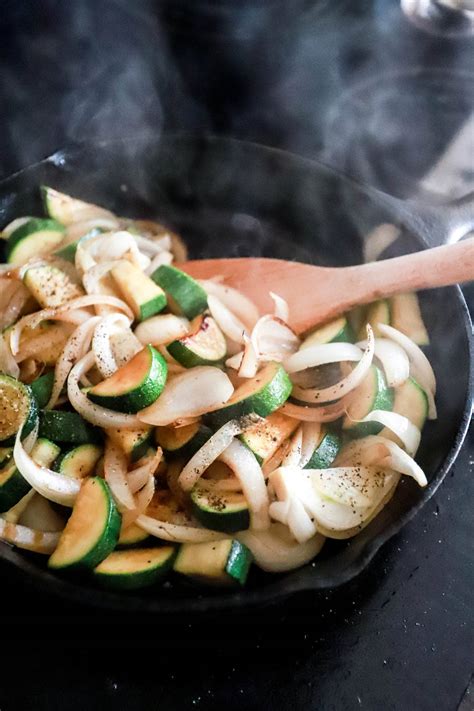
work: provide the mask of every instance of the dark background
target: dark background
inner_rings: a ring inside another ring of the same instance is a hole
[[[361,179],[401,196],[426,195],[423,180],[464,125],[474,104],[473,40],[463,36],[434,35],[417,29],[401,14],[398,2],[272,0],[143,2],[12,2],[4,0],[0,9],[0,177],[45,156],[69,142],[184,129],[229,134],[321,158]],[[279,606],[224,618],[178,620],[119,617],[48,599],[9,568],[1,565],[3,663],[0,678],[0,709],[164,708],[345,710],[450,711],[474,708],[468,689],[474,658],[473,571],[474,432],[470,432],[456,465],[434,497],[404,531],[385,546],[362,576],[334,592],[299,595]],[[446,168],[453,180],[438,191],[454,195],[472,190],[472,156]]]

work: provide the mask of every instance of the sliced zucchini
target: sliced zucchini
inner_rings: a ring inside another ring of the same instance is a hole
[[[114,214],[104,208],[83,201],[58,191],[48,186],[40,186],[44,207],[47,214],[64,225],[68,226],[76,222],[98,218],[103,219],[112,219],[118,222]]]
[[[115,547],[119,537],[121,522],[121,518],[106,481],[98,477],[85,479],[77,496],[72,513],[61,535],[57,548],[48,560],[48,567],[55,569],[61,569],[94,568],[112,552]]]
[[[100,436],[100,431],[89,424],[77,412],[71,412],[55,410],[42,410],[40,414],[39,432],[40,436],[50,439],[56,442],[75,444],[82,444],[99,441]]]
[[[236,389],[231,397],[222,408],[209,414],[208,419],[212,426],[220,427],[231,419],[252,413],[265,417],[279,408],[288,398],[292,389],[292,384],[288,375],[280,363],[270,362],[253,378],[248,380]]]
[[[271,458],[287,438],[290,437],[299,424],[298,420],[286,416],[278,412],[274,412],[267,417],[246,430],[240,435],[240,439],[254,454],[260,464],[263,464]]]
[[[149,538],[149,534],[137,525],[133,523],[121,531],[118,541],[117,547],[122,548],[126,548],[135,546],[142,543]]]
[[[172,545],[152,548],[117,551],[113,552],[94,569],[94,576],[100,583],[107,587],[123,590],[130,590],[142,588],[152,585],[164,577],[171,568],[176,554],[176,548]]]
[[[50,399],[54,381],[54,371],[42,375],[31,383],[30,387],[36,399],[39,408],[44,408]]]
[[[391,325],[391,314],[390,301],[386,299],[383,299],[372,303],[368,307],[365,316],[365,320],[359,332],[358,340],[363,340],[367,337],[366,326],[367,323],[371,325],[375,336],[381,336],[381,335],[378,329],[378,324],[384,324]]]
[[[7,511],[15,505],[28,493],[31,488],[29,484],[16,467],[15,463],[12,459],[0,472],[0,511]],[[48,467],[53,463],[60,451],[59,447],[48,440],[41,438],[36,441],[31,453],[31,457],[38,465]]]
[[[162,355],[152,345],[147,345],[127,363],[116,371],[113,375],[90,389],[87,394],[90,400],[104,407],[114,410],[127,413],[135,413],[156,401],[165,386],[167,375],[167,365]]]
[[[408,418],[415,426],[422,430],[428,415],[428,399],[426,393],[414,378],[410,377],[406,382],[394,389],[394,394],[393,411]],[[395,434],[387,428],[383,428],[379,434],[400,444],[399,440]]]
[[[304,468],[309,469],[323,469],[331,467],[342,445],[342,441],[340,435],[336,432],[325,427],[322,427],[319,442],[312,455],[311,458]]]
[[[130,461],[135,462],[145,455],[152,444],[153,438],[153,428],[144,424],[142,427],[134,429],[122,428],[109,428],[105,431],[115,445],[121,448]]]
[[[362,419],[370,412],[374,410],[392,410],[394,397],[393,389],[388,386],[383,372],[376,366],[372,364],[367,375],[355,392],[353,400],[349,404],[347,410],[347,414],[343,421],[343,429],[349,434],[354,437],[363,437],[378,434],[383,428],[382,424],[375,422],[368,422],[362,423],[356,421]]]
[[[12,459],[13,455],[13,447],[0,447],[0,468],[2,468],[9,464]]]
[[[78,238],[65,244],[55,251],[54,255],[74,264],[78,245],[80,241],[94,237],[105,232],[104,228],[98,227],[94,227]]]
[[[93,475],[96,469],[96,466],[103,454],[103,448],[96,444],[88,443],[77,446],[64,454],[58,459],[55,465],[55,469],[66,476],[76,478],[83,478]]]
[[[248,529],[250,524],[250,518],[248,505],[244,495],[238,492],[227,492],[217,491],[211,482],[198,482],[191,492],[190,496],[193,514],[202,525],[212,530],[230,533]]]
[[[218,366],[222,363],[226,355],[227,346],[225,338],[213,318],[209,315],[205,316],[200,315],[195,318],[191,324],[190,333],[178,340],[174,341],[167,346],[167,350],[179,363],[188,368],[201,365],[209,365]]]
[[[171,310],[179,315],[183,315],[190,319],[192,319],[203,312],[207,307],[207,294],[197,281],[184,272],[172,266],[166,265],[162,265],[152,274],[151,278],[166,292]]]
[[[307,335],[300,347],[300,350],[316,345],[324,344],[332,342],[354,342],[354,333],[348,320],[344,315],[317,328]]]
[[[202,447],[212,434],[212,430],[208,427],[198,422],[182,427],[177,428],[161,426],[155,428],[155,438],[158,445],[161,446],[167,457],[173,457],[178,456],[188,460]]]
[[[28,268],[23,277],[23,282],[33,296],[43,308],[55,308],[60,306],[73,299],[84,295],[83,289],[72,281],[66,273],[58,268],[48,264],[44,264],[37,266]]]
[[[220,541],[201,543],[188,543],[181,545],[174,563],[173,568],[176,573],[188,577],[201,583],[212,585],[244,585],[253,559],[250,550],[243,544],[236,540],[228,538]]]
[[[155,315],[164,309],[167,304],[166,296],[162,288],[159,286],[140,269],[133,264],[127,261],[122,261],[110,271],[116,284],[124,299],[132,309],[137,320],[143,321]]]
[[[63,225],[53,219],[35,218],[31,218],[12,232],[7,240],[6,251],[7,261],[12,264],[19,265],[23,264],[32,258],[37,258],[47,255],[63,240],[65,229]]]
[[[417,294],[413,292],[395,295],[390,299],[392,316],[391,323],[392,326],[406,335],[419,345],[429,345],[430,341],[429,336],[424,323]]]
[[[14,438],[19,429],[23,424],[23,431],[22,431],[24,438],[35,426],[37,421],[38,413],[36,400],[30,387],[10,376],[5,374],[0,374],[0,442],[3,446],[13,444]]]

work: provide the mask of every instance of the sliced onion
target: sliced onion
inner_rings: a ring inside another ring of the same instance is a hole
[[[59,532],[46,532],[32,529],[28,527],[6,521],[0,518],[0,538],[5,541],[20,548],[42,554],[50,555],[58,545],[60,534]]]
[[[302,438],[301,455],[299,464],[300,468],[304,468],[307,465],[319,443],[321,434],[321,427],[320,423],[310,422],[303,422],[301,426],[302,428]]]
[[[95,327],[92,343],[92,350],[94,354],[96,365],[103,378],[107,378],[116,372],[119,366],[117,363],[111,344],[111,337],[120,330],[129,329],[130,321],[124,314],[116,313],[112,313],[103,317]]]
[[[57,473],[48,468],[37,465],[25,449],[32,447],[36,439],[36,431],[32,432],[28,437],[24,446],[21,440],[21,428],[16,437],[13,454],[16,466],[27,482],[39,493],[47,499],[65,506],[72,506],[79,491],[81,484],[80,480]]]
[[[61,392],[74,363],[76,362],[78,358],[83,357],[89,348],[94,329],[100,320],[100,317],[91,317],[88,321],[78,327],[69,338],[55,366],[54,379],[53,385],[50,397],[45,409],[51,409],[56,405]]]
[[[303,434],[302,425],[300,425],[295,431],[291,437],[290,441],[290,445],[288,450],[283,460],[282,465],[286,467],[293,466],[298,467],[300,463],[302,450]]]
[[[131,261],[137,265],[140,269],[146,269],[150,262],[149,258],[142,254],[139,250],[133,235],[125,230],[103,233],[79,242],[76,252],[75,263],[77,269],[82,273],[86,272],[97,264],[121,259],[128,255],[131,257]]]
[[[268,528],[270,521],[268,512],[269,500],[264,478],[261,468],[252,452],[238,439],[234,439],[218,458],[230,467],[239,480],[250,511],[251,519],[251,528],[261,530]]]
[[[259,318],[259,313],[257,308],[251,300],[239,291],[231,287],[213,280],[200,280],[199,282],[208,295],[216,296],[223,305],[235,315],[245,326],[250,332]]]
[[[244,339],[245,347],[238,372],[238,377],[243,378],[253,378],[257,373],[259,361],[251,339],[246,335],[244,335]]]
[[[263,463],[262,468],[265,477],[268,477],[276,469],[281,465],[289,450],[291,443],[289,439],[286,439],[282,444],[276,451],[269,460]]]
[[[279,408],[279,412],[295,419],[308,422],[328,422],[336,420],[346,413],[348,405],[351,400],[351,392],[346,397],[332,404],[319,407],[300,405],[287,402]]]
[[[18,318],[20,313],[30,297],[28,289],[20,282],[9,280],[0,280],[0,330],[2,330],[15,322]]]
[[[135,502],[127,476],[127,460],[122,450],[118,447],[108,438],[105,445],[104,458],[104,476],[107,483],[118,506],[120,511],[131,510],[135,509]]]
[[[155,479],[151,474],[147,479],[146,483],[136,495],[135,498],[135,505],[133,510],[127,510],[122,513],[122,530],[126,529],[130,525],[135,522],[140,515],[144,514],[150,503],[152,501],[155,489]]]
[[[279,523],[273,523],[268,530],[262,531],[249,530],[238,533],[236,537],[250,549],[255,559],[256,564],[263,570],[269,572],[284,572],[296,569],[309,562],[319,553],[324,543],[324,537],[318,534],[303,544],[297,543],[291,536],[287,527]]]
[[[178,480],[179,484],[184,491],[190,491],[201,477],[204,472],[229,446],[232,442],[234,437],[242,432],[243,429],[241,423],[235,420],[230,420],[214,433],[207,441],[193,456],[182,470]]]
[[[229,338],[239,344],[244,344],[244,334],[247,333],[245,324],[233,314],[222,302],[218,297],[209,294],[208,299],[208,306],[212,316],[223,333]]]
[[[395,443],[388,440],[386,440],[386,446],[389,451],[389,455],[381,460],[380,464],[394,470],[399,473],[412,477],[421,487],[427,486],[427,479],[422,469],[412,457]]]
[[[270,296],[274,303],[274,316],[279,319],[286,323],[289,323],[289,306],[286,300],[280,296],[270,291]]]
[[[390,387],[396,387],[404,383],[409,377],[410,366],[408,357],[404,349],[395,342],[388,339],[376,338],[374,355],[381,363],[385,373],[387,382]],[[367,348],[367,342],[363,341],[357,344],[361,348]]]
[[[305,389],[296,385],[293,387],[292,396],[305,402],[311,402],[316,404],[334,401],[346,395],[357,387],[364,379],[372,363],[374,352],[374,338],[371,326],[367,324],[367,346],[360,360],[351,373],[333,385],[322,389],[312,388]]]
[[[86,373],[95,363],[94,353],[90,352],[77,362],[71,371],[68,378],[68,396],[71,404],[88,422],[101,427],[125,427],[136,428],[140,426],[140,421],[136,415],[125,414],[108,409],[97,405],[91,402],[81,390],[79,386],[79,381],[82,375]]]
[[[286,371],[289,373],[299,372],[308,368],[320,366],[325,364],[348,361],[356,362],[361,360],[363,354],[361,350],[358,346],[348,343],[330,343],[311,346],[297,352],[285,359],[284,366]]]
[[[251,338],[254,348],[260,360],[269,361],[282,361],[292,354],[296,352],[300,344],[300,340],[288,325],[281,320],[273,316],[265,315],[260,318],[252,331]]]
[[[62,349],[66,343],[73,330],[72,324],[56,323],[50,327],[52,328],[39,329],[38,333],[31,331],[31,337],[26,338],[23,343],[20,344],[20,348],[16,356],[16,360],[19,364],[30,358],[41,360],[45,351],[52,348]]]
[[[405,351],[409,359],[413,376],[425,391],[428,397],[429,411],[428,415],[430,419],[436,419],[436,408],[434,400],[434,396],[436,392],[436,380],[434,372],[428,359],[419,346],[412,340],[400,331],[392,327],[385,324],[379,324],[379,330],[383,334],[400,345]]]
[[[233,369],[238,371],[240,369],[244,355],[245,351],[241,351],[236,353],[227,359],[225,362],[226,367]]]
[[[142,422],[154,425],[168,425],[178,419],[198,416],[224,405],[231,396],[234,390],[231,382],[226,374],[221,370],[212,366],[197,366],[171,378],[167,383],[162,393],[156,402],[138,413],[138,419]]]
[[[142,344],[146,345],[150,344],[156,346],[166,344],[186,336],[190,329],[190,323],[188,319],[169,314],[155,316],[148,319],[138,325],[135,330],[135,334]]]
[[[146,254],[151,255],[158,255],[168,251],[172,248],[170,235],[166,234],[157,239],[152,239],[139,235],[133,234],[138,247],[141,250]]]
[[[414,425],[408,418],[395,412],[380,410],[374,410],[369,413],[362,419],[356,422],[377,422],[382,424],[393,432],[402,442],[406,451],[412,456],[415,454],[419,446],[421,435],[419,428]]]
[[[16,361],[11,352],[9,344],[6,341],[4,336],[0,333],[0,371],[18,379],[20,372],[19,366]]]
[[[129,327],[123,329],[119,329],[111,334],[110,339],[111,349],[118,369],[127,363],[140,351],[142,350],[143,346],[133,333]]]
[[[142,529],[151,535],[163,540],[179,543],[194,543],[216,541],[226,538],[226,534],[221,533],[197,526],[188,526],[173,524],[165,521],[161,521],[142,514],[136,519],[135,523]]]
[[[154,476],[162,460],[162,451],[159,446],[156,451],[152,455],[144,457],[140,460],[140,466],[129,472],[127,476],[130,490],[134,494],[142,488],[150,477]]]
[[[174,258],[172,253],[168,251],[162,251],[154,256],[149,265],[145,270],[145,274],[149,276],[153,274],[156,269],[162,265],[168,265],[172,264]]]

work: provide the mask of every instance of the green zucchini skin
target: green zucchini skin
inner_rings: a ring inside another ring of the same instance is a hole
[[[10,460],[0,471],[0,512],[6,512],[18,503],[31,489],[30,485],[17,468],[14,461]],[[47,439],[39,438],[33,448],[32,455],[33,460],[39,464],[47,467],[51,466],[54,461],[60,453],[59,447]]]
[[[234,539],[230,538],[206,543],[186,543],[181,545],[175,560],[173,568],[176,573],[193,581],[206,585],[241,586],[245,584],[253,558],[251,552],[245,545]]]
[[[342,445],[342,438],[338,433],[332,430],[326,430],[318,446],[313,453],[309,462],[305,465],[304,469],[325,469],[331,467]]]
[[[204,289],[191,277],[184,272],[174,267],[167,265],[162,265],[150,276],[171,298],[182,314],[189,319],[192,319],[203,312],[207,307],[207,295]]]
[[[158,548],[123,550],[113,552],[94,569],[94,577],[104,587],[117,590],[135,590],[153,585],[163,579],[172,567],[178,549],[173,546],[164,546]],[[113,567],[121,560],[127,560],[132,563],[128,572],[119,572]]]
[[[31,389],[36,399],[39,408],[44,408],[50,399],[54,381],[54,371],[42,375],[30,384]]]
[[[202,487],[198,483],[191,492],[191,506],[193,514],[200,523],[207,528],[221,532],[228,533],[232,533],[248,529],[250,525],[250,515],[248,506],[243,496],[239,497],[242,500],[238,503],[231,504],[225,492],[213,492],[212,489],[206,489]]]
[[[100,430],[92,426],[83,419],[78,413],[65,411],[53,410],[42,410],[40,414],[39,436],[47,438],[55,442],[67,443],[77,445],[98,442],[102,439]]]

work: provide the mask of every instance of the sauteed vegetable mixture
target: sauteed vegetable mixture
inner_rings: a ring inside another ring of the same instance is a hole
[[[295,335],[287,302],[273,293],[274,313],[260,314],[250,299],[224,283],[218,274],[208,281],[196,281],[178,267],[187,257],[182,240],[157,222],[121,218],[105,209],[44,187],[45,217],[20,217],[2,229],[7,263],[0,270],[0,512],[0,537],[8,543],[48,557],[48,566],[58,572],[81,571],[103,585],[120,589],[145,587],[171,574],[212,584],[243,585],[252,564],[273,573],[294,569],[316,558],[326,538],[342,539],[357,535],[391,499],[402,476],[412,477],[422,487],[428,483],[415,458],[426,417],[436,418],[434,372],[420,347],[429,343],[416,294],[405,294],[359,308],[304,335]]]

